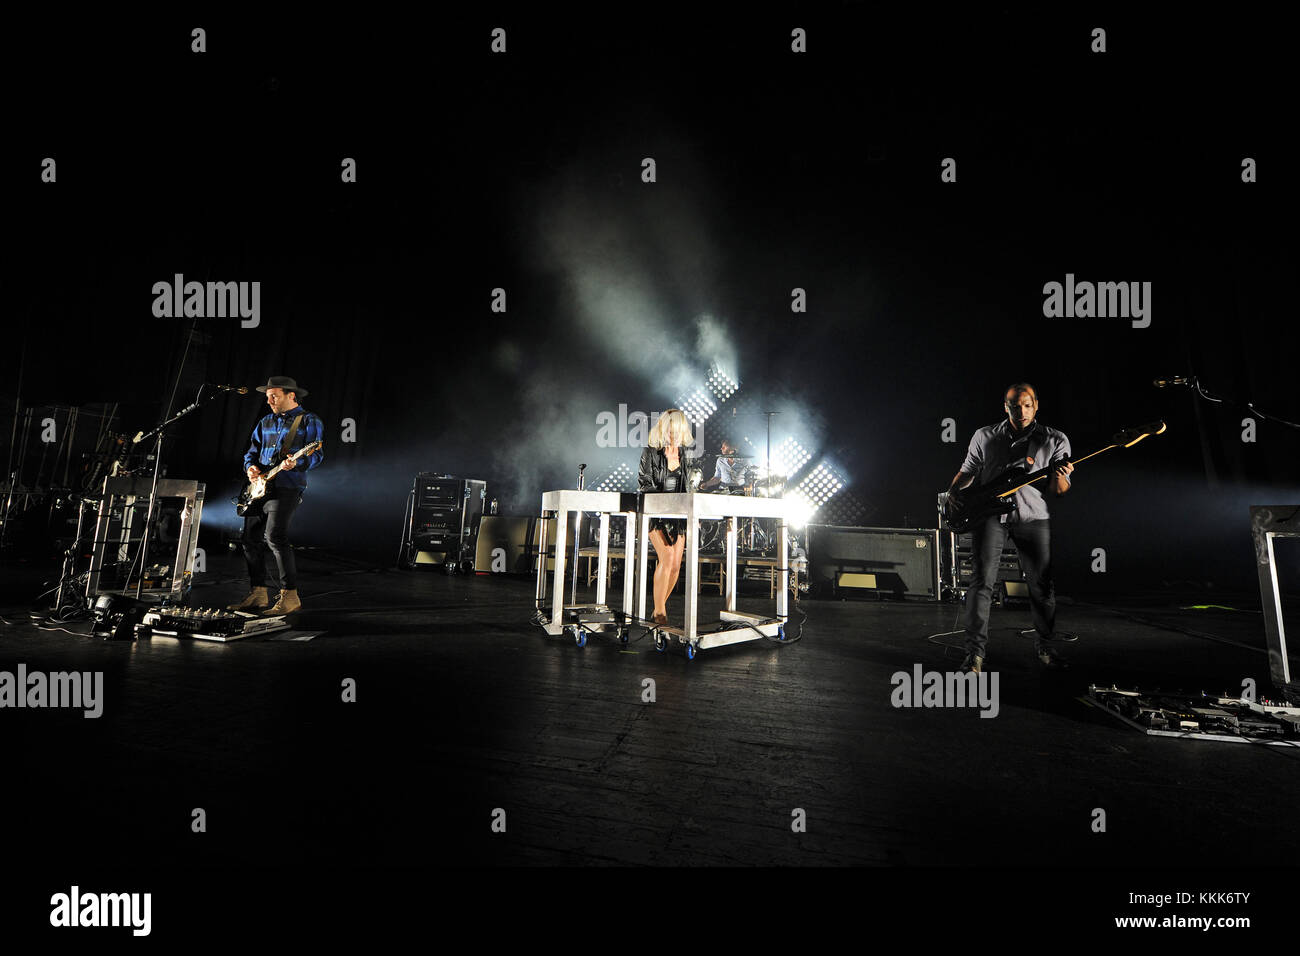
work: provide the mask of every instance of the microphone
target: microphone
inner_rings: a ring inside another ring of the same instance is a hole
[[[1153,381],[1154,386],[1161,388],[1179,385],[1191,385],[1193,380],[1190,376],[1174,376],[1169,378],[1158,378]]]
[[[138,431],[132,440],[132,444],[137,444],[141,442],[145,434],[141,431]]]
[[[242,395],[247,393],[250,390],[246,387],[227,385],[221,385],[209,383],[209,387],[213,387],[221,391],[232,391]]]

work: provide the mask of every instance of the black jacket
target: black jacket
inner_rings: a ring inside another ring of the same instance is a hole
[[[638,480],[638,492],[663,492],[668,472],[668,465],[665,451],[661,448],[647,447],[643,451],[640,461]],[[685,468],[685,456],[679,451],[679,474],[684,481],[678,488],[684,490]]]

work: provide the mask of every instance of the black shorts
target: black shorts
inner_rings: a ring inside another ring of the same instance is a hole
[[[684,534],[686,529],[686,519],[652,518],[650,524],[650,531],[662,530],[669,545],[674,545],[678,536]]]

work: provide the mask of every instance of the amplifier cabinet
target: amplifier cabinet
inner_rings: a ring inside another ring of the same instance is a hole
[[[426,508],[448,512],[460,510],[467,493],[468,486],[477,486],[477,490],[481,492],[485,489],[485,482],[432,473],[420,473],[416,479],[416,508]]]
[[[473,566],[477,533],[486,500],[486,481],[432,473],[421,473],[416,476],[408,506],[410,517],[403,548],[404,563],[408,566],[430,563],[461,566],[467,571]]]
[[[940,565],[941,598],[945,600],[963,598],[973,581],[974,564],[972,542],[974,538],[970,532],[957,534],[949,528],[943,516],[942,498],[940,494],[940,506],[938,511],[942,551]],[[1018,591],[1014,583],[1024,581],[1024,575],[1019,564],[1018,552],[1013,541],[1008,535],[999,559],[996,580],[995,601],[1000,602],[1009,591]],[[1011,589],[1006,587],[1007,582],[1013,582]]]
[[[941,531],[942,552],[941,569],[942,593],[947,598],[961,598],[972,584],[974,559],[971,533],[957,534],[950,531]],[[995,600],[1000,601],[1008,590],[1005,586],[1007,582],[1024,582],[1024,575],[1019,563],[1018,551],[1009,536],[999,557],[996,580]]]
[[[475,571],[490,573],[535,574],[538,557],[538,516],[514,516],[487,515],[482,518],[476,543]],[[550,522],[548,537],[548,569],[553,568],[556,522]]]
[[[907,598],[938,600],[940,584],[940,532],[936,529],[914,528],[869,528],[813,524],[807,527],[810,584],[818,593],[841,596],[850,589]]]

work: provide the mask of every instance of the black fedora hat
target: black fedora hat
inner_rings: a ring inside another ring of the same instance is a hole
[[[285,391],[291,391],[295,392],[298,398],[304,398],[309,394],[307,390],[300,387],[292,377],[282,376],[270,376],[265,386],[256,386],[256,391],[264,393],[270,388],[279,388]]]

